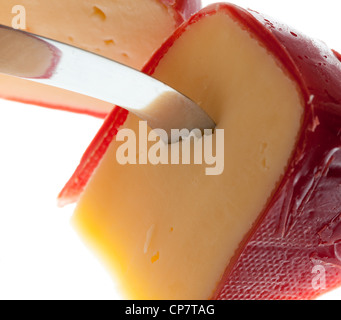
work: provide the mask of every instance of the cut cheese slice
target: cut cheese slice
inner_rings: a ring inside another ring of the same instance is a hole
[[[224,146],[225,158],[223,174],[218,176],[205,176],[205,165],[119,165],[116,158],[116,151],[122,143],[113,141],[88,185],[77,206],[74,221],[80,233],[100,254],[106,261],[116,280],[121,286],[124,297],[136,299],[208,299],[212,297],[225,271],[246,235],[250,232],[271,198],[285,172],[296,145],[303,119],[303,98],[296,83],[285,70],[275,56],[270,53],[228,14],[219,12],[192,21],[169,48],[155,68],[154,76],[186,94],[200,104],[217,124],[217,129],[224,129]],[[130,114],[124,126],[133,130],[138,134],[138,119]]]
[[[155,0],[140,1],[128,0],[65,1],[61,0],[38,1],[23,0],[19,4],[25,8],[26,16],[26,31],[34,33],[79,47],[139,69],[147,62],[151,55],[184,19],[200,7],[200,1],[194,0],[185,2],[181,0],[171,2]],[[111,104],[69,92],[7,76],[0,75],[0,97],[55,108],[90,114],[104,118],[113,107]],[[8,26],[12,26],[12,21],[16,14],[11,11],[18,3],[14,0],[0,0],[0,23]]]

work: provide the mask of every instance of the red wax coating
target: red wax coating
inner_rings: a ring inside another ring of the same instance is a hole
[[[341,68],[340,55],[330,49],[323,43],[309,38],[298,31],[290,28],[252,10],[246,10],[231,4],[220,4],[210,5],[196,14],[176,30],[173,34],[154,55],[143,71],[152,75],[159,62],[173,44],[191,24],[219,12],[231,16],[277,58],[287,73],[296,81],[304,99],[305,114],[298,141],[284,177],[264,210],[250,232],[244,239],[228,267],[212,299],[313,299],[326,292],[341,285]],[[76,201],[115,134],[118,126],[127,115],[126,111],[116,108],[106,121],[85,155],[78,169],[59,196],[61,204]],[[325,276],[325,282],[314,281],[320,276]]]
[[[124,124],[128,114],[128,111],[116,106],[106,119],[103,125],[90,145],[84,154],[77,169],[58,196],[58,205],[63,206],[77,201],[94,171],[105,153],[112,140],[116,135],[120,126]]]
[[[174,9],[175,14],[179,15],[179,19],[175,20],[181,23],[190,18],[190,16],[198,11],[202,8],[202,4],[201,0],[189,0],[191,1],[185,0],[161,0],[166,6]]]

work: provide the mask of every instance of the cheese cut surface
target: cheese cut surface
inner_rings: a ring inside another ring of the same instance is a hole
[[[60,0],[38,1],[23,0],[19,4],[26,8],[26,31],[64,42],[121,62],[135,68],[140,69],[147,62],[151,55],[172,32],[182,20],[181,13],[159,0],[149,0],[145,1],[127,0],[66,1]],[[102,102],[92,98],[84,97],[68,92],[4,75],[0,75],[0,97],[15,100],[51,107],[85,113],[89,113],[103,118],[112,108],[112,104]],[[15,14],[12,14],[12,9],[18,2],[13,0],[0,0],[1,9],[0,14],[0,24],[11,26]],[[193,0],[182,7],[192,5],[194,11],[199,5],[199,1]]]
[[[212,297],[230,261],[243,239],[250,230],[263,211],[285,172],[297,141],[302,122],[303,110],[301,94],[294,81],[286,74],[278,61],[262,46],[225,13],[218,13],[193,23],[177,40],[161,60],[154,73],[155,77],[180,90],[199,103],[209,114],[217,124],[217,129],[224,129],[225,170],[221,176],[205,176],[205,165],[119,165],[116,160],[116,152],[121,143],[113,141],[79,201],[74,218],[77,229],[106,262],[120,286],[125,297],[136,299],[208,299]],[[138,134],[138,119],[130,114],[124,127],[135,129]]]

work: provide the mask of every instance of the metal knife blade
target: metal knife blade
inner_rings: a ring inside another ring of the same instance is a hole
[[[190,131],[194,129],[213,129],[216,125],[203,109],[190,99],[167,85],[141,72],[120,63],[70,45],[22,31],[0,25],[0,73],[6,74],[64,89],[95,98],[117,105],[134,113],[142,119],[147,121],[149,126],[154,129],[165,129],[170,138],[171,129],[186,129]]]

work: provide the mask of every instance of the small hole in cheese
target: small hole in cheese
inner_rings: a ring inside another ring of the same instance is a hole
[[[101,20],[101,21],[105,21],[106,19],[106,15],[101,9],[96,6],[93,6],[93,11],[92,16],[93,16]]]
[[[153,263],[154,263],[159,260],[159,251],[154,255],[152,256],[151,261]]]
[[[109,40],[104,40],[105,45],[109,45],[107,46],[111,45],[115,45],[115,41],[112,39],[107,39]]]

